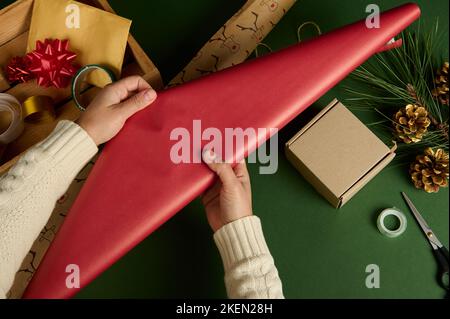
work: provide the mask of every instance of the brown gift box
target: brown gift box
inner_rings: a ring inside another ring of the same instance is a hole
[[[394,159],[396,146],[390,149],[339,101],[335,99],[290,140],[286,144],[285,150],[287,158],[313,187],[335,207],[339,208],[349,200],[365,185]]]

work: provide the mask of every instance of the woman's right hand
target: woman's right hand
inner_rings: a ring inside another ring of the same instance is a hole
[[[203,151],[203,160],[209,167],[213,171],[218,175],[219,179],[214,185],[203,194],[202,201],[205,208],[208,221],[214,233],[223,226],[234,221],[253,214],[252,209],[251,189],[250,180],[245,160],[239,163],[233,168],[230,164],[221,162],[215,153],[210,150]]]

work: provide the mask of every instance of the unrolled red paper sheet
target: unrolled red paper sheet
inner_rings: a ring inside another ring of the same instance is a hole
[[[419,17],[420,11],[416,5],[408,4],[383,13],[380,20],[381,28],[368,30],[364,20],[278,52],[161,92],[155,103],[132,117],[118,136],[108,143],[25,293],[25,298],[67,298],[72,296],[80,289],[66,286],[67,265],[79,266],[81,288],[86,285],[210,186],[215,181],[215,175],[203,164],[175,164],[170,159],[170,151],[175,142],[170,140],[170,135],[174,128],[186,128],[192,136],[193,120],[201,120],[204,128],[215,127],[223,133],[226,128],[281,128],[314,102]],[[268,134],[262,134],[234,152],[238,160],[269,138]],[[194,154],[200,155],[204,142],[194,146]]]

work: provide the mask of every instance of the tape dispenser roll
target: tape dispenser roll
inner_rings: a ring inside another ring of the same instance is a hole
[[[76,74],[73,79],[71,88],[72,92],[72,97],[76,105],[81,111],[85,111],[86,109],[82,104],[80,96],[82,92],[82,83],[88,83],[87,78],[92,72],[96,72],[100,71],[109,79],[109,83],[115,82],[116,78],[115,74],[109,69],[100,65],[94,64],[90,64],[92,65],[87,65],[81,68]]]
[[[5,145],[10,143],[19,137],[23,131],[24,127],[22,116],[22,110],[20,102],[13,96],[9,94],[5,93],[0,93],[0,143]]]
[[[382,211],[378,217],[377,222],[377,226],[381,234],[382,234],[388,237],[393,238],[397,237],[404,233],[407,227],[407,220],[405,215],[395,207],[393,208],[389,208]],[[385,224],[385,218],[389,216],[394,216],[398,220],[399,224],[397,228],[393,229],[389,229]]]

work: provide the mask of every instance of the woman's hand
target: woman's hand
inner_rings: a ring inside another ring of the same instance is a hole
[[[131,76],[120,80],[112,84],[108,85],[102,90],[98,94],[88,107],[86,111],[82,113],[77,123],[81,127],[86,131],[97,145],[103,144],[113,138],[122,128],[127,119],[156,100],[157,94],[145,80],[139,76]]]
[[[238,163],[234,168],[229,164],[221,162],[211,150],[206,150],[203,154],[203,160],[209,167],[213,171],[218,175],[219,179],[212,187],[203,194],[202,201],[205,207],[207,218],[210,225],[214,232],[215,232],[223,226],[234,221],[253,214],[252,209],[251,188],[249,176],[245,161]]]

